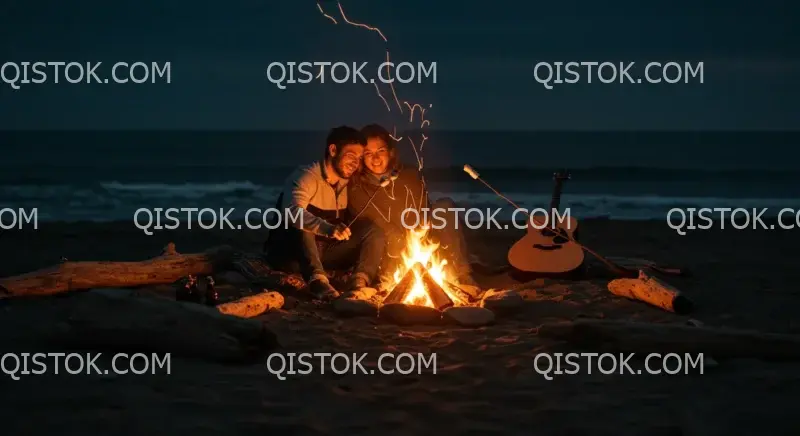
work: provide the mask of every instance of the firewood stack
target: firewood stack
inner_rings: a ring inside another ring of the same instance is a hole
[[[416,263],[413,267],[408,269],[403,277],[384,300],[382,304],[402,304],[413,289],[417,278],[419,277],[434,307],[440,311],[453,306],[454,302],[430,274],[426,268],[420,263]]]

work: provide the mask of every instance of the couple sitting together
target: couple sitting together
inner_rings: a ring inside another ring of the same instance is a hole
[[[353,270],[347,288],[342,290],[345,295],[365,287],[379,288],[380,275],[392,273],[402,260],[401,253],[405,246],[408,229],[404,226],[403,211],[414,207],[418,213],[405,213],[405,224],[412,225],[423,219],[422,209],[451,208],[455,206],[450,199],[442,199],[431,205],[418,169],[399,164],[394,140],[387,130],[377,125],[368,125],[360,131],[351,127],[343,126],[332,129],[327,137],[323,158],[316,162],[301,166],[289,176],[276,204],[278,210],[288,210],[288,216],[302,218],[287,220],[271,232],[264,246],[267,262],[274,268],[288,272],[299,272],[308,283],[310,291],[319,299],[334,299],[341,295],[331,284],[326,270]],[[457,280],[463,284],[473,284],[463,236],[455,225],[453,214],[448,212],[444,227],[440,223],[427,235],[440,244],[440,250],[458,275]],[[395,175],[387,185],[380,180]],[[363,210],[352,226],[347,224]],[[372,204],[367,204],[374,193]]]

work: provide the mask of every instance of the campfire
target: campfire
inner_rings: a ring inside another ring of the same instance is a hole
[[[469,301],[467,296],[457,288],[457,281],[455,272],[448,266],[448,261],[438,255],[439,244],[430,241],[427,237],[428,229],[424,228],[408,230],[406,246],[401,254],[403,262],[399,265],[389,280],[389,286],[390,292],[384,300],[382,304],[401,304],[423,306],[443,310],[449,307],[468,305]]]

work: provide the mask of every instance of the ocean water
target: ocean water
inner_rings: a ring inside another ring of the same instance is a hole
[[[650,133],[651,148],[639,140],[631,145],[630,134],[549,134],[546,147],[540,133],[444,133],[435,138],[431,135],[423,149],[423,172],[434,199],[448,196],[464,207],[504,208],[497,218],[509,218],[513,208],[482,184],[461,171],[464,164],[471,164],[488,183],[524,208],[548,207],[554,183],[552,179],[553,170],[568,168],[573,178],[564,184],[561,205],[578,218],[605,217],[616,219],[664,219],[670,209],[696,207],[769,208],[766,217],[784,208],[800,209],[800,165],[796,169],[795,135],[752,135],[748,141],[761,143],[759,156],[741,156],[736,160],[731,138],[741,142],[741,137],[718,134],[704,141],[684,135]],[[293,167],[319,157],[326,132],[127,132],[6,132],[1,135],[3,155],[0,164],[0,208],[37,208],[39,221],[95,221],[132,220],[137,209],[193,207],[236,210],[229,217],[241,218],[249,208],[272,208],[283,181]],[[417,161],[406,149],[400,153],[408,163]],[[786,158],[775,162],[763,158],[777,153]]]

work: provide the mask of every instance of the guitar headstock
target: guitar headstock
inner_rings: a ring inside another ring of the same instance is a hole
[[[571,179],[571,175],[569,171],[565,169],[561,169],[563,170],[556,171],[553,176],[553,180],[557,182],[561,182],[565,180],[569,180]]]

